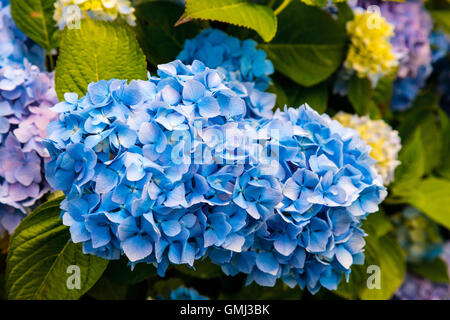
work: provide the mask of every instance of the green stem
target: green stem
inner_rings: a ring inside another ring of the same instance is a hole
[[[267,5],[268,7],[273,8],[274,4],[275,4],[276,0],[270,0],[270,1]]]
[[[54,60],[53,58],[53,54],[52,56],[51,52],[46,52],[47,58],[48,56],[49,71],[53,71],[55,66]]]
[[[274,13],[276,14],[274,15],[277,15],[281,13],[289,4],[291,0],[284,0],[282,4],[276,9]]]

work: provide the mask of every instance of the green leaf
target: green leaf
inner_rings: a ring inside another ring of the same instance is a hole
[[[257,4],[243,0],[186,0],[186,8],[184,13],[177,24],[178,25],[193,19],[211,20],[223,22],[249,28],[255,30],[262,38],[265,42],[272,40],[276,33],[277,29],[277,19],[272,9],[266,6]]]
[[[296,100],[301,102],[296,104],[292,105],[292,107],[297,107],[305,103],[309,105],[319,113],[323,113],[326,111],[328,102],[328,91],[327,87],[324,82],[319,84],[312,87],[302,87],[299,91],[298,89]]]
[[[423,119],[427,117],[434,112],[433,109],[438,109],[437,104],[438,100],[436,95],[432,93],[426,93],[418,96],[410,109],[398,115],[398,119],[402,120],[397,129],[403,142],[409,140],[411,136],[413,136],[417,128],[421,124]]]
[[[368,115],[373,92],[372,86],[369,79],[365,78],[360,78],[354,74],[350,80],[348,95],[349,100],[356,112],[360,115]]]
[[[87,292],[87,295],[97,300],[125,300],[127,296],[127,290],[128,286],[125,284],[120,284],[113,281],[106,277],[101,277],[97,283]]]
[[[122,256],[120,260],[111,261],[108,266],[104,274],[108,278],[117,283],[124,284],[134,284],[140,282],[153,275],[156,275],[156,269],[153,265],[149,264],[141,263],[137,264],[132,270],[128,263],[128,259]]]
[[[336,5],[338,9],[338,22],[345,27],[347,22],[351,20],[353,20],[354,16],[353,10],[351,8],[346,2],[340,2],[336,4]]]
[[[108,261],[92,255],[83,255],[81,244],[75,244],[69,241],[70,235],[68,228],[61,223],[59,206],[62,198],[47,202],[40,206],[24,219],[13,234],[8,255],[6,275],[6,285],[8,299],[34,300],[53,299],[77,299],[90,289],[101,276],[107,265]],[[71,274],[67,272],[70,265],[77,265],[80,269],[80,289],[69,289],[67,283]]]
[[[210,279],[220,277],[223,273],[220,267],[213,263],[208,259],[206,259],[201,261],[197,261],[194,266],[194,270],[185,265],[176,266],[177,270],[187,275],[195,278],[206,279]]]
[[[442,128],[442,147],[441,160],[437,170],[440,175],[450,180],[450,148],[447,147],[450,145],[450,122],[448,117],[446,113],[442,109],[438,109],[440,121]]]
[[[440,164],[441,159],[442,141],[442,133],[440,125],[437,118],[434,113],[429,113],[426,118],[422,118],[420,125],[421,138],[425,156],[425,173],[428,174],[429,173]]]
[[[403,282],[406,271],[405,254],[396,242],[387,236],[383,236],[374,241],[368,240],[366,251],[372,251],[372,255],[367,258],[366,266],[377,265],[380,267],[381,283],[381,289],[370,289],[365,285],[360,293],[361,300],[386,300],[391,298]]]
[[[327,13],[319,8],[308,6],[298,1],[293,1],[278,17],[278,31],[276,36],[271,43],[265,44],[261,44],[259,47],[265,50],[275,67],[275,69],[299,84],[305,86],[313,86],[325,80],[340,66],[345,54],[346,41],[347,37],[344,27],[337,22]]]
[[[410,265],[411,271],[416,274],[424,278],[436,283],[442,283],[449,284],[449,277],[447,269],[447,263],[440,258],[436,258],[431,261],[424,261],[418,264],[414,264]]]
[[[385,111],[388,111],[390,107],[391,99],[393,91],[394,77],[390,76],[386,76],[379,79],[379,80],[375,89],[374,88],[372,99],[377,106]]]
[[[450,10],[432,10],[428,12],[431,14],[431,15],[433,19],[438,25],[442,27],[447,34],[450,34]]]
[[[364,221],[364,230],[370,234],[372,234],[377,237],[380,237],[385,235],[392,230],[393,230],[394,226],[392,224],[389,219],[383,211],[378,211],[380,212],[373,213],[368,216],[367,220]]]
[[[321,83],[312,87],[307,87],[301,86],[285,77],[279,75],[275,75],[272,80],[273,86],[267,90],[277,95],[276,103],[276,107],[283,109],[286,104],[289,107],[297,108],[305,103],[307,103],[314,109],[320,113],[326,112],[328,101],[328,89],[326,83]]]
[[[408,195],[415,187],[419,182],[425,171],[425,156],[423,148],[420,129],[418,129],[415,134],[412,140],[405,144],[403,146],[399,154],[400,165],[395,169],[395,178],[392,187],[392,193],[397,196],[401,196]]]
[[[57,46],[57,37],[56,35],[58,31],[55,21],[53,20],[54,6],[54,0],[11,0],[11,14],[16,24],[24,33],[47,51],[49,51]]]
[[[435,221],[450,230],[450,181],[438,178],[430,177],[415,185],[413,189],[408,196],[407,201]]]
[[[183,12],[183,8],[175,3],[164,1],[143,2],[135,7],[136,11],[135,14],[137,18],[137,37],[141,46],[149,61],[154,65],[165,63],[175,60],[176,56],[179,54],[186,39],[193,38],[200,31],[197,24],[191,23],[183,24],[177,27],[173,26]]]
[[[101,80],[118,79],[147,79],[147,68],[144,54],[139,46],[131,29],[123,23],[112,23],[100,21],[95,21],[87,18],[81,20],[81,29],[65,29],[62,34],[60,50],[56,68],[55,83],[58,97],[61,101],[65,92],[75,92],[81,95],[85,95],[89,83]]]
[[[343,281],[335,293],[342,297],[349,299],[376,300],[385,300],[390,299],[402,283],[406,272],[405,256],[398,244],[386,235],[378,238],[374,235],[370,235],[366,238],[365,255],[365,263],[361,266],[359,265],[352,267],[349,283]],[[374,275],[368,268],[370,266],[379,266],[380,285],[379,289],[375,288],[369,289],[368,284],[368,278]]]

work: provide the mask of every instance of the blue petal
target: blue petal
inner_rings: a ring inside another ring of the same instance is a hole
[[[140,235],[137,235],[133,237],[126,240],[122,243],[122,248],[125,254],[131,262],[133,262],[144,259],[152,253],[153,247],[152,243],[147,239]]]
[[[262,252],[257,254],[256,259],[256,264],[259,270],[264,271],[262,272],[268,273],[274,276],[276,276],[279,270],[279,263],[271,252]]]

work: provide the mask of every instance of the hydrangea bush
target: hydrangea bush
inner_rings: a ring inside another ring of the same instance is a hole
[[[47,178],[54,189],[64,191],[67,197],[62,204],[62,219],[70,228],[73,242],[83,242],[84,252],[116,260],[122,251],[131,262],[155,262],[162,276],[170,263],[190,265],[207,254],[229,274],[246,273],[259,284],[273,286],[277,278],[281,278],[291,285],[298,283],[314,292],[322,285],[336,289],[342,271],[349,271],[353,261],[361,262],[364,239],[359,220],[377,209],[386,194],[375,168],[367,146],[358,135],[325,116],[321,117],[308,106],[276,113],[272,119],[265,118],[259,120],[244,118],[251,106],[246,103],[245,86],[237,82],[226,82],[218,70],[210,69],[198,61],[186,66],[178,60],[158,67],[158,77],[150,77],[149,81],[132,81],[129,85],[119,80],[102,81],[89,84],[88,94],[80,99],[74,94],[66,93],[65,100],[51,109],[60,113],[59,121],[50,124],[46,144],[53,157],[46,167]],[[264,143],[255,143],[256,139],[262,139]]]
[[[386,299],[443,298],[446,286],[429,283],[448,281],[441,244],[448,242],[450,177],[448,167],[449,117],[448,112],[449,38],[445,17],[449,4],[438,0],[396,2],[323,0],[291,1],[189,0],[185,1],[61,0],[42,3],[23,0],[0,0],[0,237],[0,280],[5,278],[6,291],[0,290],[0,298],[17,299],[202,299],[206,297],[221,299]],[[77,291],[76,273],[70,276],[72,266],[79,266],[82,282]],[[368,282],[381,280],[381,289],[370,290]]]

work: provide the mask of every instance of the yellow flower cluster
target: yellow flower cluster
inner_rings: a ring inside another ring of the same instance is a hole
[[[54,19],[58,24],[60,28],[64,28],[65,24],[77,22],[73,20],[86,17],[86,16],[96,20],[113,21],[119,18],[134,26],[136,19],[134,13],[135,9],[132,6],[130,0],[57,0],[54,5],[55,6]]]
[[[387,185],[393,180],[395,168],[401,163],[398,160],[398,154],[401,148],[401,142],[397,131],[392,129],[387,123],[382,120],[372,120],[367,116],[360,117],[356,115],[339,112],[334,117],[334,119],[339,121],[343,126],[357,130],[362,138],[372,149],[370,155],[377,161],[376,168],[383,179],[383,183]]]
[[[375,87],[378,79],[393,72],[398,65],[398,59],[390,43],[390,39],[394,34],[394,26],[389,23],[382,17],[380,13],[356,10],[353,20],[347,22],[346,28],[351,42],[344,65],[346,68],[354,70],[360,78],[369,78]]]

